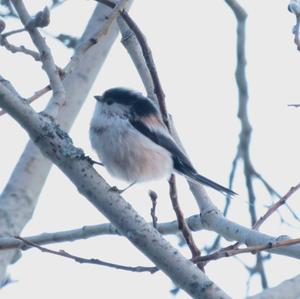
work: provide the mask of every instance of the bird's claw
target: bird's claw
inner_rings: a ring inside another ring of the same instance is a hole
[[[120,189],[115,186],[113,186],[109,188],[109,191],[114,192],[116,192],[120,194],[124,192],[126,190],[124,189]]]
[[[102,166],[104,166],[104,164],[100,162],[94,160],[88,156],[85,156],[85,159],[93,166],[95,164]]]
[[[109,190],[109,191],[116,192],[120,194],[121,194],[127,190],[131,187],[137,182],[135,181],[133,182],[126,187],[127,188],[121,189],[117,188],[116,186],[112,186]]]

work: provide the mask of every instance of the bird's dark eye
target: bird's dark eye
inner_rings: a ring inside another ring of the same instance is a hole
[[[107,105],[112,105],[113,103],[113,99],[109,98],[106,100]]]

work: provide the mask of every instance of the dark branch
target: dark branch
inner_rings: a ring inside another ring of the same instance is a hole
[[[153,227],[157,229],[157,223],[158,219],[156,215],[156,211],[157,199],[157,193],[151,190],[150,189],[149,194],[152,203],[152,207],[150,212],[152,220],[153,226]]]
[[[25,239],[18,236],[14,237],[22,242],[28,246],[36,248],[43,252],[71,259],[81,264],[92,264],[116,269],[121,270],[133,272],[140,272],[138,273],[145,272],[154,273],[158,271],[158,267],[148,267],[138,266],[134,267],[121,265],[107,262],[97,259],[94,258],[88,259],[73,255],[63,250],[58,251],[46,248],[31,242]]]

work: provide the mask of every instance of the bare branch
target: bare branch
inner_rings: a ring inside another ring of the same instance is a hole
[[[158,219],[156,215],[156,211],[157,199],[157,193],[151,190],[149,192],[149,196],[151,200],[152,204],[152,207],[150,212],[152,220],[153,227],[156,229],[157,229],[157,223]]]
[[[127,24],[129,28],[133,31],[141,47],[145,61],[151,75],[154,87],[154,93],[156,94],[159,105],[160,110],[165,124],[170,129],[169,123],[168,114],[165,101],[165,95],[163,91],[155,64],[150,47],[149,46],[147,40],[144,35],[140,29],[134,21],[129,15],[126,11],[121,11],[121,15]]]
[[[69,64],[66,66],[64,70],[67,74],[72,72],[73,70],[79,62],[79,61],[84,53],[85,53],[96,44],[100,42],[108,33],[113,23],[119,15],[120,11],[121,10],[126,9],[124,8],[128,6],[128,0],[122,0],[115,4],[113,3],[115,6],[110,15],[105,21],[103,25],[98,32],[95,33],[92,37],[88,39],[79,46],[76,52],[72,57]]]
[[[293,29],[294,39],[294,41],[297,47],[297,50],[300,51],[300,41],[299,37],[300,25],[300,4],[299,0],[291,0],[288,6],[288,10],[295,15],[296,19],[296,23]]]
[[[19,29],[15,30],[5,33],[2,34],[5,28],[5,22],[1,20],[0,21],[0,45],[4,47],[9,51],[13,53],[19,53],[17,52],[23,53],[27,55],[32,56],[36,61],[40,61],[41,59],[40,54],[32,50],[28,49],[24,46],[16,46],[8,42],[7,37],[12,35],[26,31],[26,29],[24,28]]]
[[[269,298],[276,299],[298,299],[300,295],[300,275],[297,275],[297,276],[287,280],[283,282],[277,286],[272,288],[269,288],[260,293],[256,295],[247,297],[246,299],[271,299]]]
[[[64,87],[55,63],[51,53],[50,49],[47,45],[44,39],[39,32],[36,27],[32,26],[27,28],[27,26],[32,20],[22,0],[11,0],[24,26],[27,30],[33,42],[37,48],[41,56],[41,61],[44,69],[49,79],[51,87],[53,91],[54,99],[49,105],[47,111],[48,115],[56,117],[59,111],[59,107],[61,107],[65,102],[65,92]]]
[[[300,243],[300,238],[294,238],[296,239],[291,239],[280,241],[273,243],[269,243],[265,245],[254,246],[250,246],[246,248],[236,248],[224,250],[221,250],[215,253],[208,255],[199,257],[192,259],[193,262],[202,261],[208,261],[215,260],[226,257],[229,257],[245,253],[249,253],[256,254],[260,252],[261,251],[268,251],[271,249],[286,247]]]
[[[38,249],[42,252],[48,253],[59,256],[74,260],[76,262],[82,264],[92,264],[120,270],[142,273],[143,272],[148,272],[152,274],[158,271],[158,267],[154,267],[136,266],[137,267],[127,266],[121,265],[107,262],[97,259],[93,258],[89,259],[73,255],[69,253],[64,250],[60,250],[58,251],[46,248],[36,244],[18,236],[19,237],[14,237],[17,239],[21,241],[28,246],[33,247]]]
[[[172,180],[175,178],[173,174],[170,180],[170,196],[174,211],[175,211],[178,222],[178,227],[180,231],[181,231],[186,242],[192,254],[192,258],[195,258],[201,255],[201,253],[196,244],[192,236],[192,234],[186,222],[185,221],[183,213],[179,205],[178,199],[177,196],[177,192],[175,182],[174,184]],[[203,271],[203,268],[200,264],[199,266]]]
[[[126,49],[132,60],[137,70],[145,88],[147,93],[147,96],[151,99],[156,103],[158,103],[157,97],[154,92],[154,87],[151,75],[147,66],[139,43],[135,35],[125,22],[121,16],[117,20],[122,36],[121,42]]]
[[[257,230],[267,219],[269,217],[281,206],[286,203],[286,202],[300,187],[300,183],[290,189],[281,199],[271,206],[265,214],[259,218],[255,224],[253,225],[253,229],[255,229]]]
[[[39,235],[25,237],[25,239],[36,244],[42,245],[69,241],[73,241],[82,239],[86,239],[97,236],[104,235],[115,235],[120,236],[121,234],[112,224],[108,223],[104,224],[100,224],[96,225],[84,226],[81,228],[51,233],[43,233]],[[167,235],[176,234],[179,232],[178,225],[178,221],[170,221],[172,222],[157,223],[157,230],[163,235]],[[10,249],[15,248],[21,248],[26,249],[25,244],[18,240],[12,237],[7,237],[0,238],[0,250]],[[203,228],[200,217],[199,215],[194,215],[189,217],[185,220],[189,227],[193,231],[198,231]]]
[[[3,38],[7,38],[9,36],[16,34],[21,33],[27,30],[25,29],[27,28],[20,28],[22,29],[18,29],[7,32],[3,34],[2,35]]]
[[[23,53],[32,57],[37,61],[40,61],[41,59],[40,54],[32,50],[28,49],[24,46],[23,45],[19,46],[16,46],[8,42],[8,41],[6,38],[6,37],[0,35],[0,45],[4,47],[9,51],[13,53]]]

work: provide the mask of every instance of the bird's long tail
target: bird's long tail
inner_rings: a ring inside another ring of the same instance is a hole
[[[230,189],[227,188],[197,173],[189,173],[188,175],[186,174],[180,173],[183,174],[189,181],[193,182],[200,183],[207,186],[212,188],[222,193],[229,194],[227,195],[233,196],[238,194],[236,193]]]
[[[210,187],[224,194],[226,194],[230,196],[237,195],[235,192],[197,173],[197,172],[188,159],[184,157],[182,157],[186,159],[182,159],[173,156],[174,169],[180,174],[186,177],[186,179],[192,182],[199,183]]]

